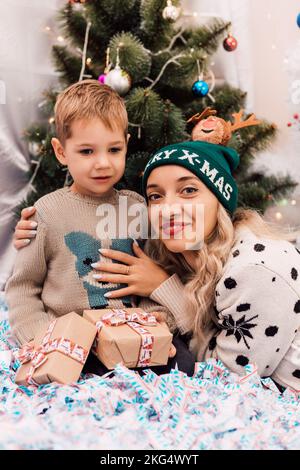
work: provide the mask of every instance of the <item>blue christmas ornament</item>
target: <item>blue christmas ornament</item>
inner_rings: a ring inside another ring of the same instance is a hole
[[[202,97],[206,96],[209,92],[209,85],[204,80],[200,80],[200,79],[193,83],[192,90],[193,94],[198,97]]]
[[[300,29],[300,12],[297,17],[297,24]]]

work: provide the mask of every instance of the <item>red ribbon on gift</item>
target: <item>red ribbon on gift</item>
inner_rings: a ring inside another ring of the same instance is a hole
[[[149,367],[153,349],[154,339],[152,334],[145,328],[142,326],[157,326],[157,321],[154,315],[152,315],[146,312],[132,312],[130,313],[123,309],[112,309],[112,312],[105,314],[96,324],[99,333],[103,326],[117,326],[126,324],[141,336],[141,342],[137,367]]]
[[[66,338],[62,337],[51,340],[50,339],[56,324],[57,320],[50,323],[45,335],[40,345],[36,350],[32,344],[25,344],[24,346],[14,353],[15,357],[20,361],[22,365],[28,362],[31,362],[31,366],[27,375],[26,380],[28,384],[39,386],[39,384],[34,381],[33,376],[34,372],[47,360],[47,354],[56,351],[60,352],[63,354],[84,365],[88,354],[88,351],[81,346]]]

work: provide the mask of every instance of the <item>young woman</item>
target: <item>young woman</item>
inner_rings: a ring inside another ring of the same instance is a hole
[[[167,320],[171,328],[178,327],[181,333],[191,333],[193,337],[190,346],[200,361],[212,357],[220,359],[229,369],[239,374],[244,374],[244,366],[254,362],[261,377],[270,376],[280,386],[300,390],[300,295],[300,252],[288,241],[288,237],[272,228],[253,210],[237,209],[237,188],[233,174],[239,163],[239,156],[232,149],[219,145],[202,142],[185,142],[160,149],[148,162],[143,177],[143,190],[147,200],[151,222],[156,228],[158,238],[147,241],[146,253],[134,246],[135,257],[109,250],[105,254],[115,262],[98,266],[102,281],[127,283],[129,287],[113,292],[112,298],[131,293],[149,297],[167,307],[172,314]],[[27,235],[28,221],[23,220],[17,225],[15,246],[21,246],[22,240]],[[199,238],[199,207],[205,209]],[[163,205],[171,208],[171,216],[164,220]],[[188,204],[190,219],[181,219]],[[116,263],[117,260],[129,266]]]

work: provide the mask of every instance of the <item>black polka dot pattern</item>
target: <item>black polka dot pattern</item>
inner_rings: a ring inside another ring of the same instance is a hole
[[[300,313],[300,300],[298,300],[295,305],[294,310],[294,311],[296,314]]]
[[[212,337],[210,341],[209,340],[209,344],[208,346],[210,351],[214,350],[216,346],[217,342],[216,341],[216,337]]]
[[[249,303],[243,303],[245,304],[241,304],[237,306],[237,312],[242,312],[250,310],[251,306]]]
[[[271,243],[264,239],[253,238],[241,240],[230,250],[231,256],[226,273],[222,279],[223,284],[219,290],[221,297],[217,299],[220,318],[214,320],[221,328],[218,344],[220,339],[228,341],[228,361],[242,368],[248,365],[252,360],[250,354],[258,354],[263,361],[260,365],[264,371],[266,376],[271,376],[280,361],[280,372],[287,383],[295,384],[296,380],[300,380],[300,364],[291,361],[288,352],[292,342],[294,343],[300,333],[299,318],[294,314],[300,314],[300,302],[299,291],[300,271],[299,248],[294,247],[297,255],[290,243],[278,242]],[[207,350],[217,350],[217,340],[214,336],[210,341]],[[248,264],[253,268],[248,270]]]
[[[298,273],[297,269],[293,267],[291,271],[291,275],[292,279],[296,281],[298,277]]]
[[[267,329],[266,327],[265,334],[267,337],[271,337],[275,336],[278,332],[279,328],[276,326],[269,326]]]
[[[216,307],[215,305],[214,308],[213,306],[214,312],[215,314],[218,319],[220,318],[219,313],[219,312]]]
[[[236,359],[236,363],[241,366],[245,366],[249,363],[249,359],[245,356],[243,355],[238,355]]]
[[[231,289],[236,288],[237,284],[237,283],[234,279],[229,277],[225,279],[224,284],[227,289]]]
[[[300,379],[300,369],[295,369],[297,370],[294,370],[293,374],[292,374],[295,378]]]
[[[254,245],[254,250],[257,252],[261,252],[265,250],[265,246],[262,244],[258,244],[260,243]]]

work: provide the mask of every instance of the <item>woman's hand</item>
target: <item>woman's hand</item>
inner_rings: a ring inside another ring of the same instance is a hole
[[[19,249],[26,246],[30,243],[31,239],[35,237],[36,235],[37,222],[26,220],[34,214],[36,210],[35,207],[30,207],[22,210],[21,214],[21,218],[16,226],[15,231],[13,242],[16,249]]]
[[[143,251],[136,243],[133,243],[133,250],[136,257],[130,255],[116,250],[104,249],[99,250],[103,256],[119,261],[126,264],[108,263],[103,263],[99,262],[91,265],[94,269],[101,271],[101,274],[94,274],[93,277],[100,282],[121,283],[128,284],[128,287],[109,292],[104,296],[111,298],[118,298],[122,296],[133,295],[138,295],[144,297],[149,297],[152,292],[163,282],[170,276],[149,257]]]

